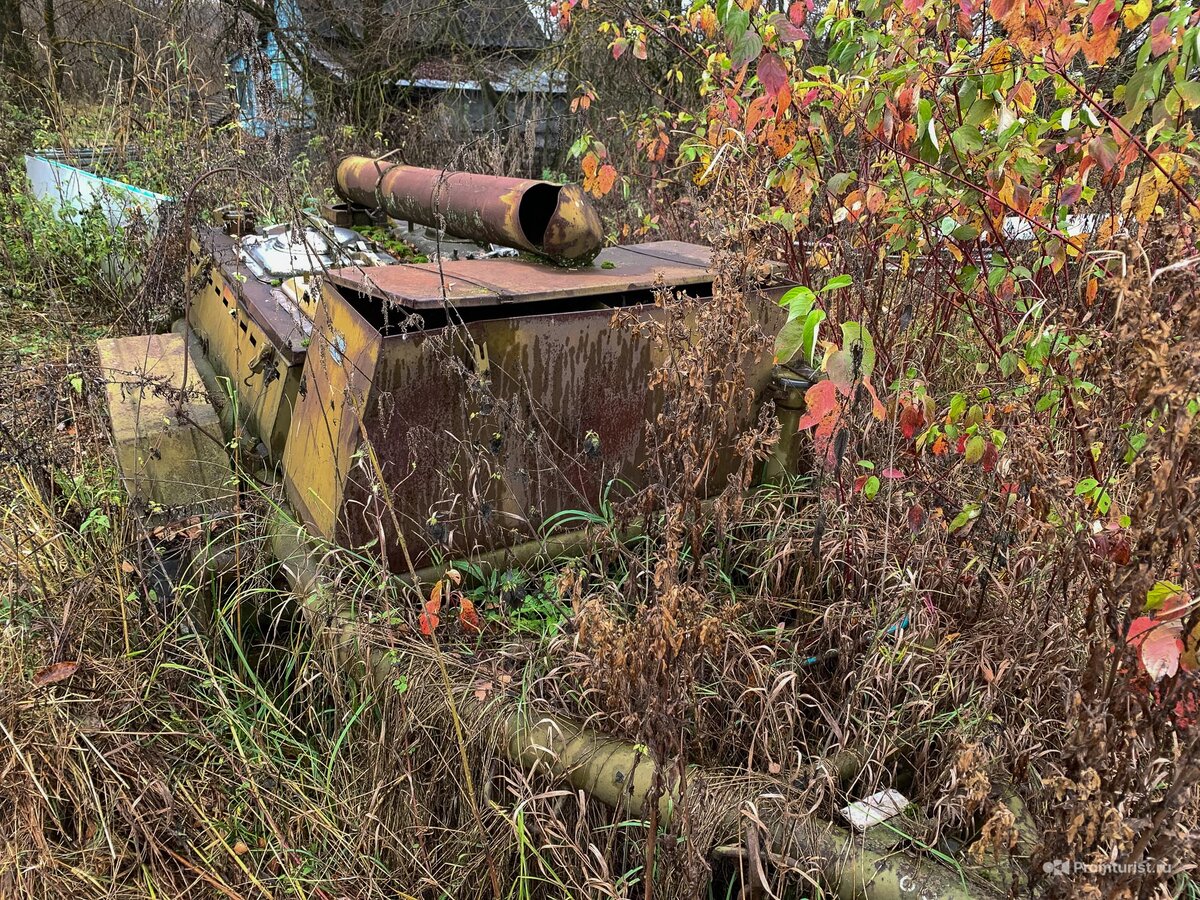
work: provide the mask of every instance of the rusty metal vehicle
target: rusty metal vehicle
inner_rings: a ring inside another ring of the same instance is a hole
[[[357,547],[377,539],[390,567],[401,573],[441,558],[515,547],[542,535],[545,519],[565,509],[595,510],[607,486],[621,479],[636,484],[647,450],[647,427],[663,400],[648,385],[650,373],[666,361],[643,334],[614,320],[662,317],[654,292],[668,289],[702,299],[711,295],[710,251],[702,246],[668,241],[600,249],[599,219],[578,187],[399,167],[350,157],[337,170],[337,189],[344,199],[447,228],[445,233],[521,249],[538,257],[517,258],[482,249],[478,258],[399,264],[347,228],[314,225],[308,229],[204,229],[192,242],[192,299],[186,321],[177,324],[228,430],[280,476],[289,502],[312,535]],[[764,288],[752,299],[756,316],[776,317],[782,284]],[[772,361],[763,357],[746,374],[760,396],[772,381]],[[715,470],[714,485],[733,461],[732,446]],[[122,458],[144,459],[162,450],[142,447]],[[735,418],[746,423],[758,412],[749,403]],[[120,401],[109,403],[115,421],[128,414]]]

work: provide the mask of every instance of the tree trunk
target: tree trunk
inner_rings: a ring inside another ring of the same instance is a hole
[[[61,48],[57,32],[57,20],[55,0],[44,0],[43,7],[44,28],[47,40],[48,52],[48,73],[49,85],[53,94],[58,94],[61,68]]]
[[[14,83],[30,78],[31,57],[25,35],[21,7],[21,0],[0,0],[0,67],[9,71],[15,76]]]

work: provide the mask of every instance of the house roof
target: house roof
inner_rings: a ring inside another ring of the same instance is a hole
[[[444,57],[429,57],[417,63],[408,77],[396,81],[396,86],[430,90],[454,90],[471,92],[483,90],[478,69]],[[540,93],[565,94],[567,81],[564,73],[522,63],[507,63],[501,62],[489,67],[485,75],[488,87],[499,93]]]

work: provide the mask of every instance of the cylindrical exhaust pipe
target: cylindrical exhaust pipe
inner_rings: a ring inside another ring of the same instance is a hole
[[[544,181],[497,177],[400,165],[360,156],[348,156],[339,162],[335,176],[336,191],[343,199],[362,206],[384,209],[389,216],[443,229],[449,234],[474,241],[498,244],[542,255],[562,265],[581,265],[591,262],[601,248],[603,237],[600,219],[579,185],[560,185]]]

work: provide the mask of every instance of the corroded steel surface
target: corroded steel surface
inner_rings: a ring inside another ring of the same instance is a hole
[[[471,260],[446,277],[468,279],[472,290],[486,283],[492,292],[503,285],[518,301],[553,290],[562,302],[511,307],[520,315],[498,315],[460,325],[385,336],[368,319],[380,302],[326,283],[284,465],[287,493],[316,533],[355,546],[378,539],[391,569],[405,570],[396,522],[418,567],[441,554],[456,556],[517,544],[538,534],[545,517],[564,509],[597,510],[605,486],[618,477],[637,484],[646,454],[646,427],[663,408],[664,397],[648,388],[649,373],[667,360],[645,337],[613,321],[615,296],[634,285],[618,271],[599,269],[558,276],[558,287],[540,285],[529,264]],[[762,354],[747,370],[748,385],[757,397],[770,379],[770,341],[764,341]],[[728,446],[711,473],[710,488],[720,489],[735,459]],[[773,290],[753,299],[759,320],[780,315]],[[671,247],[628,248],[620,259],[656,261],[652,253],[671,254]],[[732,422],[748,424],[757,406],[748,392],[744,404],[728,411]],[[587,284],[586,274],[613,280],[573,298],[572,283]],[[661,317],[664,312],[645,302],[625,307],[640,319]],[[711,279],[702,268],[681,266],[694,285]],[[378,486],[375,460],[387,489]]]
[[[416,310],[440,306],[444,303],[459,307],[590,297],[646,291],[661,285],[676,287],[710,284],[708,249],[677,242],[663,242],[627,247],[614,247],[603,250],[592,265],[570,270],[514,259],[464,260],[421,264],[333,270],[328,276],[334,284]]]
[[[257,276],[239,256],[234,238],[217,229],[201,226],[197,236],[198,249],[210,256],[213,263],[222,272],[225,281],[236,295],[240,305],[265,333],[275,347],[292,363],[302,360],[307,342],[307,329],[306,314],[295,306],[277,286]],[[203,279],[207,276],[201,271],[198,276]]]
[[[311,325],[308,310],[291,300],[281,288],[260,279],[239,259],[233,239],[214,229],[201,229],[193,246],[190,260],[192,293],[188,315],[189,325],[205,349],[208,360],[217,375],[228,380],[238,396],[238,416],[265,445],[273,459],[279,459],[284,450]]]
[[[360,156],[349,156],[340,161],[335,174],[335,186],[340,197],[357,205],[381,208],[393,217],[444,229],[447,233],[472,240],[503,245],[539,254],[561,263],[574,265],[590,261],[601,248],[603,233],[599,217],[580,186],[404,166]]]

